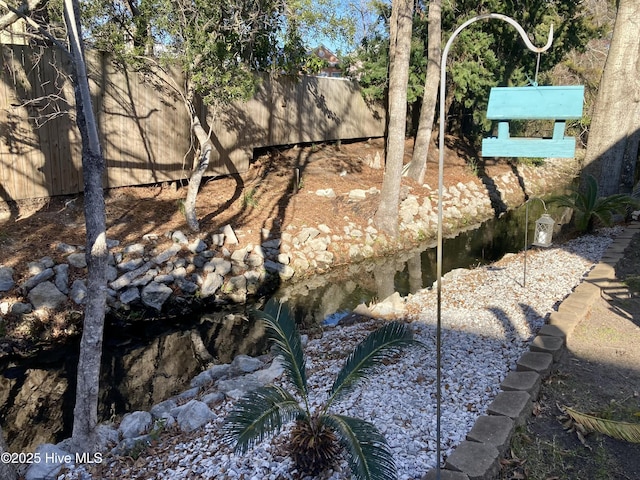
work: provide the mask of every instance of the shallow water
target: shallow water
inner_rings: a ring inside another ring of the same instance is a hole
[[[213,311],[197,317],[160,321],[140,321],[126,327],[112,324],[105,327],[100,415],[103,420],[128,411],[144,409],[188,388],[190,380],[209,362],[228,363],[236,354],[258,355],[265,349],[262,326],[246,314],[250,306]],[[404,295],[432,285],[435,280],[436,264],[435,242],[431,242],[393,256],[339,268],[326,275],[316,276],[299,283],[282,286],[267,304],[270,309],[282,301],[299,323],[306,327],[335,323],[359,304],[383,299],[397,291]],[[64,347],[40,353],[35,359],[2,365],[3,374],[0,378],[0,416],[6,439],[12,451],[30,451],[40,443],[60,441],[71,434],[78,341]],[[467,268],[494,262],[507,253],[520,251],[524,248],[525,208],[519,208],[443,241],[443,274],[457,268]],[[541,202],[531,202],[529,214],[529,239],[533,233],[535,221],[542,212]],[[559,218],[559,212],[549,211],[555,218]]]

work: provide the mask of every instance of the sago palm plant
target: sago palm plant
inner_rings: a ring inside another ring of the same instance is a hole
[[[597,180],[592,175],[588,175],[585,180],[584,190],[575,190],[570,194],[553,197],[550,201],[558,205],[573,209],[575,218],[574,223],[576,229],[580,232],[592,232],[596,225],[596,222],[600,222],[604,226],[611,226],[614,213],[625,214],[628,207],[634,206],[638,206],[638,200],[627,194],[616,194],[604,197],[599,197]]]
[[[253,390],[237,403],[226,419],[225,426],[225,436],[228,442],[236,444],[235,451],[243,453],[260,441],[279,432],[286,423],[294,421],[288,445],[290,454],[296,465],[303,473],[315,475],[333,464],[341,450],[345,452],[354,478],[361,480],[388,480],[397,478],[395,463],[385,438],[372,423],[356,418],[332,413],[328,410],[338,400],[353,390],[358,381],[377,372],[384,362],[394,357],[405,347],[419,344],[413,337],[407,325],[395,322],[389,323],[368,335],[349,355],[335,380],[324,405],[313,410],[310,406],[304,355],[300,336],[294,321],[287,315],[272,317],[262,312],[257,312],[265,321],[276,352],[281,355],[285,373],[296,391],[298,398],[279,386],[270,385]]]

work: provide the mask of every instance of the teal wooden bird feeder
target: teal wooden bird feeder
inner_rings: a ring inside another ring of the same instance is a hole
[[[487,119],[498,120],[498,136],[483,139],[481,157],[494,157],[571,158],[575,156],[575,137],[565,137],[566,120],[578,119],[582,117],[584,86],[541,86],[534,85],[523,87],[493,87],[490,92],[487,114]],[[552,138],[539,138],[511,137],[509,123],[513,120],[553,120],[554,125]]]

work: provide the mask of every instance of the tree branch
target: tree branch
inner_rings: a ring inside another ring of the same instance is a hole
[[[6,8],[10,12],[0,17],[0,29],[5,29],[37,8],[45,4],[49,0],[27,0],[16,9],[8,5],[4,0],[0,0],[0,6]]]
[[[72,58],[66,45],[65,45],[53,36],[30,17],[27,14],[31,12],[36,7],[42,6],[47,3],[48,0],[31,0],[31,4],[27,1],[27,3],[16,9],[8,5],[4,0],[0,0],[0,5],[11,12],[0,18],[0,29],[5,29],[19,19],[23,19],[43,36],[53,43],[57,47],[68,56]],[[2,23],[6,21],[6,25]]]

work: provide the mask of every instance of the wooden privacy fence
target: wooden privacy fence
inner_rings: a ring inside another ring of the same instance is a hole
[[[60,72],[69,71],[62,55],[53,49],[35,49],[23,46],[3,45],[2,50],[2,70],[0,74],[0,206],[10,201],[77,193],[83,189],[81,166],[81,141],[75,125],[74,89]],[[252,100],[202,112],[212,129],[214,148],[208,175],[220,175],[245,172],[248,168],[255,147],[384,136],[384,111],[369,106],[364,102],[356,85],[346,80],[315,77],[264,79]],[[106,55],[91,55],[88,62],[94,106],[107,167],[104,180],[105,187],[140,185],[188,178],[192,162],[190,139],[190,120],[181,100],[169,91],[151,83],[144,76],[116,68]],[[180,84],[179,74],[172,77]]]

